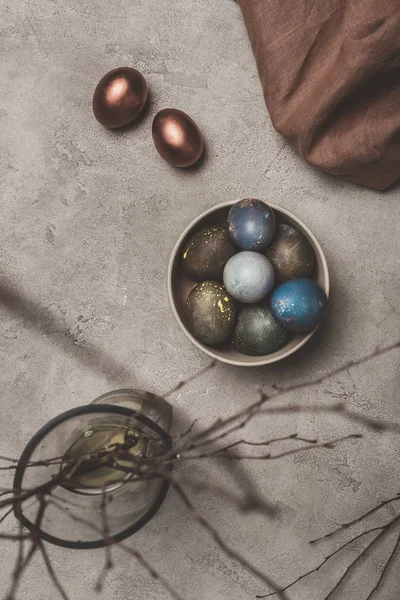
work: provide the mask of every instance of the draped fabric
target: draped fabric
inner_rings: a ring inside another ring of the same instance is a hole
[[[267,106],[274,126],[307,163],[347,180],[383,191],[400,177],[400,0],[239,0],[257,64]]]

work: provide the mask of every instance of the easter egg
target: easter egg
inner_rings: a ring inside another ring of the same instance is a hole
[[[148,86],[142,74],[134,68],[126,67],[119,67],[107,73],[101,80],[96,87],[93,98],[92,106],[95,117],[103,126],[110,128],[116,128],[127,124],[140,114],[146,102],[148,94]]]
[[[201,342],[208,345],[216,345],[222,343],[229,337],[233,330],[235,323],[237,310],[235,303],[223,285],[217,282],[211,281],[204,281],[196,286],[190,293],[186,302],[185,309],[186,321],[188,328],[194,336]]]
[[[223,276],[224,284],[230,295],[237,300],[244,303],[254,303],[260,301],[270,292],[274,285],[275,276],[273,268],[269,260],[262,254],[256,252],[246,251],[237,253],[228,261],[224,269]]]
[[[158,112],[153,120],[152,131],[153,142],[157,150],[164,160],[176,167],[187,167],[196,163],[202,154],[203,150],[203,139],[200,131],[197,125],[190,116],[180,110],[172,108],[167,108]]]
[[[269,307],[265,303],[243,307],[240,311],[234,331],[233,337],[233,341],[238,351],[248,355],[264,355],[275,351],[282,347],[288,340],[290,336],[289,332],[280,325],[273,316]]]
[[[230,237],[227,228],[220,226],[215,226],[202,229],[194,234],[184,246],[181,258],[182,267],[187,277],[194,281],[215,280],[222,280],[223,272],[225,266],[227,262],[237,251]]]
[[[275,217],[271,208],[265,203],[257,199],[249,198],[240,201],[233,205],[230,210],[228,216],[228,226],[229,232],[235,244],[241,249],[245,250],[258,251],[265,247],[272,241],[275,231]]]
[[[286,223],[278,222],[276,226],[275,235],[271,243],[264,251],[265,254],[271,262],[275,270],[276,278],[279,283],[295,277],[310,277],[313,272],[315,261],[315,254],[310,242],[304,234],[296,228]]]
[[[273,315],[281,325],[290,331],[310,331],[320,324],[326,312],[328,299],[325,292],[318,283],[313,280],[305,278],[295,278],[287,281],[278,286],[273,293],[271,299],[271,310]]]

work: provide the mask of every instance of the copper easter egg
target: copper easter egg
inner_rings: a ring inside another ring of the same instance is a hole
[[[192,165],[198,161],[203,151],[203,139],[200,130],[192,118],[182,111],[171,108],[167,108],[158,112],[153,120],[152,133],[154,144],[162,158],[175,167],[187,167]]]
[[[148,94],[148,87],[146,81],[140,72],[133,68],[127,67],[121,67],[113,70],[108,73],[101,79],[96,88],[94,93],[92,106],[95,117],[102,125],[108,128],[116,128],[127,124],[140,114],[146,102]]]

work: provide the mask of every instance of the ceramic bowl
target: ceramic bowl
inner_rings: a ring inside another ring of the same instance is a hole
[[[173,250],[168,269],[168,294],[173,313],[180,327],[189,340],[203,352],[214,359],[236,366],[260,366],[270,364],[282,360],[300,349],[312,336],[317,328],[309,332],[295,334],[286,345],[272,353],[259,356],[250,356],[238,352],[229,340],[225,345],[215,347],[207,346],[198,341],[187,328],[185,321],[185,303],[190,292],[197,284],[187,278],[182,270],[180,259],[185,242],[197,231],[205,227],[220,225],[226,226],[227,217],[230,209],[235,202],[230,202],[218,205],[204,212],[187,227],[178,240]],[[329,298],[329,275],[327,263],[322,249],[318,241],[310,229],[296,216],[287,210],[268,202],[269,206],[273,209],[277,220],[293,225],[303,233],[309,240],[315,252],[316,262],[313,277],[321,286]]]

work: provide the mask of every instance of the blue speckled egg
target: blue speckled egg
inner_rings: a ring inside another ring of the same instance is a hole
[[[233,205],[230,210],[228,216],[228,227],[229,233],[233,241],[240,249],[245,250],[257,251],[262,249],[268,245],[273,239],[275,231],[275,217],[271,208],[265,203],[256,199],[251,198],[242,200]]]
[[[271,311],[279,323],[287,329],[291,331],[310,331],[320,324],[326,312],[328,299],[325,292],[318,283],[313,280],[306,278],[295,278],[285,282],[276,288],[271,298]]]
[[[231,257],[225,266],[223,276],[224,285],[231,296],[242,303],[252,303],[260,301],[270,292],[274,285],[275,277],[274,270],[269,260],[263,255],[256,252],[243,251]]]

